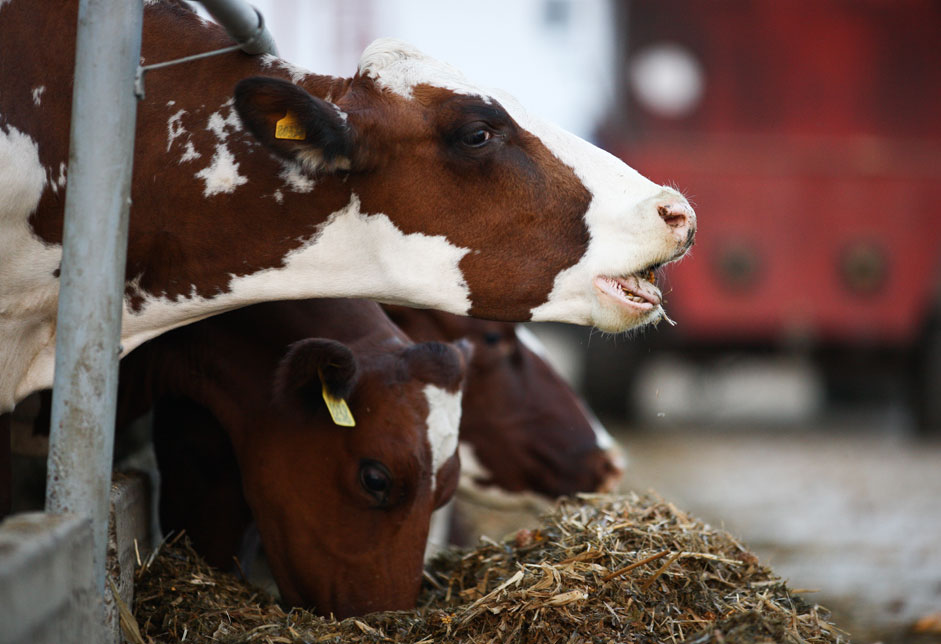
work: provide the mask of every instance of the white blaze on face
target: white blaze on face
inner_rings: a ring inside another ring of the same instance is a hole
[[[424,389],[429,411],[426,423],[432,458],[432,469],[431,490],[435,489],[437,474],[440,468],[457,451],[461,410],[461,391],[451,392],[429,384]]]
[[[425,84],[489,100],[498,100],[516,122],[539,139],[561,162],[571,168],[592,197],[585,219],[590,238],[588,249],[578,263],[557,275],[553,288],[546,302],[532,310],[532,321],[552,320],[594,325],[606,330],[623,330],[623,310],[597,298],[593,282],[596,276],[625,276],[670,258],[677,248],[657,211],[655,202],[669,196],[680,196],[677,192],[654,183],[614,156],[562,129],[532,116],[511,96],[504,92],[486,89],[472,84],[456,68],[429,57],[407,43],[382,38],[365,49],[359,71],[375,79],[379,85],[404,97],[411,98],[413,86]],[[645,323],[660,316],[656,310]]]
[[[680,197],[678,192],[654,183],[609,153],[553,125],[531,118],[513,108],[516,100],[500,94],[499,100],[522,126],[537,136],[556,157],[572,169],[593,197],[584,218],[589,234],[589,246],[579,262],[558,274],[548,300],[532,310],[532,321],[563,320],[596,326],[604,330],[622,330],[622,312],[619,308],[610,308],[595,296],[594,278],[600,275],[625,276],[670,258],[676,249],[675,242],[657,211],[656,203],[670,197]]]

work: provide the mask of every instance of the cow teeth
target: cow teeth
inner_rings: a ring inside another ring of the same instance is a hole
[[[624,286],[619,284],[619,287],[622,293],[628,300],[633,301],[639,303],[645,303],[646,300]]]

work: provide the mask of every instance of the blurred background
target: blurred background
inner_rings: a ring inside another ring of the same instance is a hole
[[[928,0],[478,0],[472,3],[425,0],[256,0],[286,60],[321,73],[352,75],[362,49],[378,36],[395,36],[461,68],[473,82],[509,90],[531,110],[613,152],[651,179],[683,190],[697,209],[701,229],[692,255],[660,277],[670,316],[678,322],[617,338],[561,325],[531,325],[551,347],[558,368],[579,389],[628,453],[625,488],[655,490],[681,507],[735,533],[796,588],[819,591],[806,596],[834,609],[834,619],[859,641],[941,641],[941,172],[941,2]]]

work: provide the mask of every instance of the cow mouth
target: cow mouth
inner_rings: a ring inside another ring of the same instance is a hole
[[[654,265],[626,276],[616,277],[601,275],[595,278],[594,283],[598,290],[623,308],[643,314],[660,309],[662,301],[662,293],[655,284],[656,277]]]

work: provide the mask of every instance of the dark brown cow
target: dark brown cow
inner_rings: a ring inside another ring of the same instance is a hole
[[[237,463],[235,484],[209,459],[193,464],[189,474],[164,471],[164,492],[177,502],[163,512],[169,528],[190,528],[198,541],[204,537],[187,512],[194,508],[216,531],[204,545],[207,552],[229,552],[234,528],[223,532],[224,521],[236,522],[249,511],[256,521],[274,576],[286,601],[343,617],[372,611],[411,608],[417,597],[431,512],[451,497],[458,480],[457,444],[461,389],[470,348],[441,343],[412,344],[371,302],[314,300],[262,304],[227,313],[168,333],[147,343],[122,362],[120,410],[125,418],[153,396],[162,400],[155,413],[156,448],[165,462],[197,454],[201,432],[216,431]],[[322,396],[322,382],[335,396],[346,398],[357,426],[344,428],[333,423]],[[166,431],[176,431],[187,446],[183,452],[168,445]],[[238,499],[223,490],[222,484],[233,486]]]
[[[138,108],[122,339],[126,352],[161,333],[220,312],[261,301],[315,297],[361,297],[510,321],[554,319],[619,331],[660,319],[664,314],[651,269],[680,257],[693,242],[696,216],[678,192],[649,181],[612,156],[567,133],[534,119],[511,97],[472,85],[460,72],[398,41],[382,40],[368,47],[351,79],[310,74],[275,58],[230,53],[152,72],[147,76],[147,97]],[[0,411],[8,410],[27,393],[51,385],[73,69],[77,0],[38,4],[33,0],[1,0],[0,37],[5,53],[0,62]],[[174,3],[146,2],[142,58],[152,64],[230,44],[222,30]],[[276,124],[288,115],[296,121],[300,140],[276,138]]]
[[[474,349],[463,397],[460,437],[463,484],[498,488],[510,492],[531,491],[551,498],[581,492],[612,491],[623,471],[623,458],[609,434],[544,358],[545,350],[534,336],[524,327],[507,323],[486,321],[434,311],[388,306],[384,309],[394,322],[416,341],[452,341],[465,338],[473,343]]]

